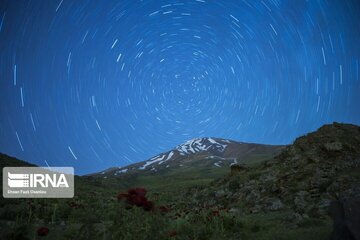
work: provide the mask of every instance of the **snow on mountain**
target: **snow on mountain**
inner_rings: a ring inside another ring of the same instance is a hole
[[[218,167],[222,167],[220,166],[221,162],[216,162],[215,161],[214,166]]]
[[[163,161],[159,162],[159,164],[163,164],[162,163],[167,161],[171,159],[174,154],[174,152],[172,151],[168,154],[167,158]]]
[[[153,165],[151,164],[162,161],[165,157],[167,155],[163,154],[165,155],[159,155],[154,157],[145,163],[143,166],[139,167],[140,170],[144,170],[147,166]]]
[[[202,151],[206,151],[210,148],[214,148],[221,152],[223,152],[225,149],[227,145],[223,143],[218,142],[215,140],[211,138],[197,138],[188,141],[176,147],[176,150],[180,152],[180,155],[184,155],[192,153],[194,153]],[[221,141],[227,143],[223,140],[219,140]],[[229,143],[229,141],[226,142]]]
[[[176,147],[169,152],[158,155],[152,158],[143,165],[138,168],[139,170],[143,170],[152,165],[156,163],[161,164],[170,160],[179,155],[181,156],[185,156],[187,155],[205,151],[214,151],[219,153],[223,152],[226,148],[231,142],[227,140],[220,139],[216,140],[212,138],[197,138],[195,139],[189,140],[182,144]]]
[[[250,143],[245,143],[219,138],[203,137],[205,138],[197,138],[189,140],[175,147],[169,151],[157,155],[145,161],[132,164],[127,166],[119,167],[113,167],[101,172],[100,172],[91,176],[110,177],[110,176],[121,177],[130,176],[140,174],[164,174],[170,171],[176,171],[180,168],[193,169],[205,169],[205,171],[217,169],[222,170],[220,169],[226,168],[233,164],[240,162],[244,163],[253,159],[266,158],[270,157],[279,152],[284,147]]]
[[[116,171],[114,175],[121,174],[121,173],[125,173],[129,170],[126,168],[124,169],[123,169]]]

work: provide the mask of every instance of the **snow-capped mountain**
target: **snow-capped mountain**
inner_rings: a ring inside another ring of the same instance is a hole
[[[193,139],[186,142],[176,147],[176,151],[180,151],[180,155],[184,155],[198,152],[212,150],[220,152],[223,152],[227,146],[228,143],[231,143],[227,140],[219,139],[216,141],[215,139],[209,138],[196,138],[198,139]]]
[[[219,155],[223,153],[230,142],[231,141],[220,139],[216,140],[212,138],[197,138],[188,141],[178,146],[169,152],[164,153],[156,156],[145,162],[146,163],[138,168],[141,169],[145,169],[150,166],[158,164],[159,165],[176,158],[179,158],[179,156],[185,156],[197,153],[203,152],[207,152],[212,153],[215,155]]]
[[[228,168],[231,164],[239,162],[246,162],[252,159],[259,159],[273,155],[279,151],[283,146],[274,146],[248,143],[244,143],[218,138],[205,137],[189,140],[175,147],[171,150],[155,156],[145,161],[134,164],[124,167],[114,167],[96,174],[91,174],[91,176],[97,176],[106,178],[110,177],[137,174],[159,173],[160,172],[169,171],[180,168],[195,168],[199,170],[203,169],[216,168],[220,169],[224,167]]]

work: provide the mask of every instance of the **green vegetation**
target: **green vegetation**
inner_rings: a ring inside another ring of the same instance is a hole
[[[283,240],[290,239],[328,239],[332,231],[332,220],[327,216],[330,202],[344,196],[360,196],[360,128],[352,125],[333,124],[325,126],[315,132],[296,140],[293,145],[286,147],[276,158],[258,158],[230,168],[203,168],[203,171],[197,171],[195,165],[186,166],[153,174],[131,175],[125,183],[123,178],[75,177],[75,197],[71,199],[0,199],[0,239],[160,239],[197,240],[206,239],[265,239]],[[127,188],[144,187],[148,190],[146,196],[141,198],[127,193]],[[18,163],[13,159],[7,163],[8,156],[0,155],[4,166]],[[154,203],[147,208],[143,204]],[[136,203],[140,198],[141,204]]]
[[[145,211],[141,208],[133,207],[129,208],[128,204],[119,201],[109,192],[93,191],[77,193],[77,197],[68,200],[62,199],[51,200],[47,199],[18,200],[14,205],[13,200],[1,203],[2,211],[0,215],[1,221],[1,239],[83,239],[309,239],[316,234],[319,239],[327,239],[331,228],[331,221],[327,218],[323,220],[309,219],[299,227],[283,225],[286,220],[286,214],[281,213],[257,214],[247,214],[229,211],[229,209],[220,209],[216,206],[205,206],[201,208],[184,200],[186,196],[174,195],[176,191],[161,193],[149,193],[149,199],[156,199],[156,208],[152,211]],[[44,225],[50,230],[48,235],[44,237],[36,237],[36,230]],[[170,210],[166,212],[162,212],[159,207],[165,204]],[[76,207],[72,207],[71,202],[77,203]],[[314,220],[317,224],[311,224]]]

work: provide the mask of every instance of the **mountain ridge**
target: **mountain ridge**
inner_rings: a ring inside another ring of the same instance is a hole
[[[181,167],[190,165],[200,160],[208,160],[213,162],[211,165],[218,168],[227,167],[234,163],[245,162],[253,156],[258,155],[271,156],[280,151],[285,146],[281,145],[271,145],[251,143],[239,142],[232,140],[214,137],[202,137],[188,140],[174,147],[169,151],[158,154],[153,157],[143,161],[120,167],[112,167],[96,173],[87,174],[86,176],[113,175],[118,176],[123,174],[136,173],[147,173],[150,171],[156,172],[167,168],[176,167]]]

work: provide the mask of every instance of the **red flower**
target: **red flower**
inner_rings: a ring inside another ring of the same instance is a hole
[[[216,210],[217,211],[212,211],[212,215],[215,216],[219,216],[220,214],[220,212]]]
[[[147,190],[143,188],[137,188],[133,189],[130,189],[128,190],[128,194],[132,195],[136,195],[140,196],[145,197],[145,196],[147,192]]]
[[[137,195],[136,190],[134,189],[129,189],[128,192],[129,195]]]
[[[132,205],[135,205],[139,207],[143,206],[147,201],[147,199],[145,197],[136,195],[129,195],[128,199],[127,197],[127,202]]]
[[[133,188],[135,189],[130,189],[129,188],[128,193],[119,193],[117,197],[118,201],[125,200],[126,198],[126,202],[131,205],[134,205],[140,207],[144,207],[142,208],[146,211],[149,211],[154,209],[154,203],[150,201],[148,201],[146,197],[145,198],[147,192],[146,189],[142,188]]]
[[[49,229],[46,227],[42,227],[37,230],[37,235],[40,236],[45,236],[49,233]]]
[[[143,203],[143,209],[146,211],[150,211],[154,209],[154,205],[153,202],[149,201],[145,201],[147,202]]]

